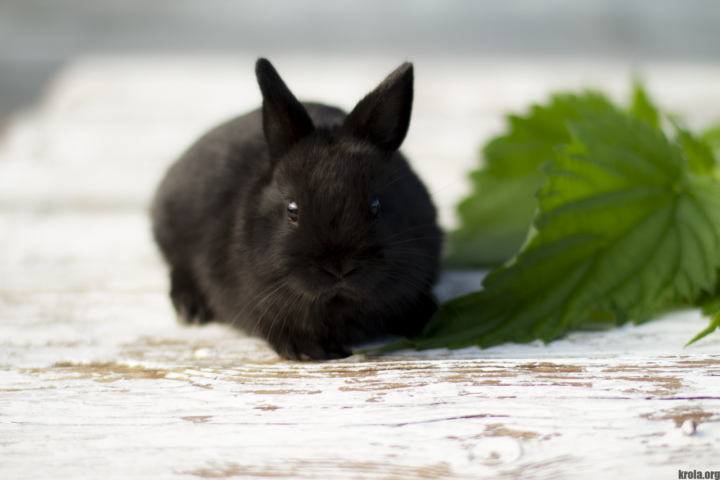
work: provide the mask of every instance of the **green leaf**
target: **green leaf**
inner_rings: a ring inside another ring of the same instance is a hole
[[[694,343],[708,335],[712,333],[720,327],[720,310],[714,316],[709,326],[705,329],[696,335],[693,339],[688,342],[685,346],[686,347]]]
[[[718,125],[705,131],[701,137],[703,142],[704,142],[716,153],[720,153],[720,125]]]
[[[537,209],[535,193],[547,180],[544,174],[538,171],[515,177],[499,179],[484,171],[477,171],[470,174],[478,193],[470,196],[458,205],[459,216],[464,219],[463,227],[451,233],[449,239],[453,249],[451,254],[445,260],[445,266],[451,268],[467,268],[501,264],[518,253],[525,239]]]
[[[645,91],[643,86],[639,79],[636,78],[633,83],[633,97],[631,109],[631,113],[638,118],[646,121],[654,128],[659,129],[659,115],[658,110]]]
[[[445,260],[445,266],[459,268],[476,268],[499,265],[516,255],[524,242],[537,208],[535,191],[547,181],[544,174],[538,171],[539,166],[555,157],[554,146],[570,141],[566,120],[578,119],[587,114],[617,110],[603,95],[592,92],[587,92],[581,95],[555,95],[548,106],[533,106],[528,117],[509,116],[509,134],[492,139],[483,150],[485,167],[471,174],[472,194],[458,206],[460,227],[448,237],[450,255]]]
[[[720,296],[716,296],[702,303],[702,314],[706,316],[714,316],[715,312],[720,311]]]
[[[716,164],[716,160],[710,147],[707,142],[697,139],[687,130],[682,127],[677,120],[671,119],[676,129],[676,141],[682,148],[690,165],[691,170],[698,174],[704,175],[711,174],[714,170]]]
[[[712,176],[694,174],[679,145],[670,142],[661,131],[631,115],[606,112],[568,123],[572,141],[567,147],[557,149],[555,159],[543,168],[550,182],[539,191],[540,212],[535,221],[536,235],[511,265],[497,269],[484,280],[484,290],[448,301],[433,318],[422,334],[411,341],[419,349],[442,347],[457,348],[474,345],[485,348],[508,341],[523,343],[539,339],[548,342],[585,320],[593,310],[613,315],[620,324],[626,320],[645,321],[658,309],[670,301],[695,300],[702,291],[712,292],[716,284],[720,255],[720,185]]]
[[[566,94],[553,95],[549,106],[533,106],[529,117],[509,116],[510,134],[492,139],[483,150],[486,161],[484,169],[497,178],[515,177],[535,172],[541,164],[554,158],[554,146],[566,143],[571,139],[566,124],[567,120],[579,119],[588,114],[599,114],[609,111],[617,111],[616,107],[602,94],[588,91],[580,95]]]

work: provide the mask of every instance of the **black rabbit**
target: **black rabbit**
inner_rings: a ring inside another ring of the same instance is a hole
[[[437,279],[441,240],[434,207],[424,186],[398,151],[409,127],[413,93],[413,67],[409,62],[401,65],[347,115],[335,107],[298,102],[267,59],[258,59],[255,72],[263,97],[263,107],[226,123],[204,135],[169,169],[156,194],[152,208],[155,238],[170,267],[171,299],[180,317],[187,322],[206,322],[213,319],[239,326],[248,333],[263,336],[281,356],[290,359],[327,359],[349,356],[348,345],[384,334],[418,335],[437,308],[431,290]]]

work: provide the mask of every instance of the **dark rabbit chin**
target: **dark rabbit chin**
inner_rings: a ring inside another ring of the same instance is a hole
[[[419,333],[437,308],[431,292],[437,276],[441,239],[435,211],[426,190],[398,150],[409,128],[413,91],[413,67],[408,63],[401,65],[347,115],[334,107],[298,102],[268,60],[259,59],[255,68],[263,99],[263,108],[233,120],[206,134],[172,166],[158,190],[153,206],[154,235],[171,269],[171,296],[178,314],[187,322],[221,320],[267,339],[279,354],[289,359],[327,359],[348,356],[350,344],[386,334],[411,335]]]

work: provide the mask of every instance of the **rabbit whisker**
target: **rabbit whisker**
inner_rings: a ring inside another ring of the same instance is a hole
[[[431,295],[430,297],[434,304],[438,307],[438,311],[442,312],[442,305]],[[401,280],[407,280],[395,273],[390,273],[391,277]],[[434,285],[430,282],[425,279],[418,278],[427,284],[432,288]],[[459,313],[453,305],[453,309],[458,315]],[[447,316],[444,312],[443,314],[447,320]],[[463,289],[456,284],[459,289],[463,290]]]
[[[255,309],[272,295],[276,293],[279,289],[284,287],[288,284],[285,282],[274,290],[264,297],[261,301],[256,303],[252,310],[247,314],[249,317]],[[253,335],[256,331],[258,326],[263,317],[264,313],[262,314],[258,320],[251,331]],[[269,305],[271,306],[277,299],[277,298]]]
[[[296,298],[299,298],[300,293],[296,291],[291,294],[291,296],[285,300],[285,304],[281,308],[274,316],[273,321],[269,330],[267,334],[269,338],[276,323],[281,316],[286,307],[295,301]],[[284,328],[287,318],[288,317],[284,315],[282,325],[280,328],[281,333]]]
[[[445,281],[452,283],[456,288],[464,294],[467,294],[472,292],[460,286],[458,283],[451,279],[447,273],[440,273],[440,277],[444,277]],[[412,262],[407,260],[397,259],[393,259],[388,262],[401,262],[406,263],[410,265],[416,265],[416,262]]]
[[[463,180],[466,177],[462,176],[464,177],[460,177],[443,187],[431,193],[428,194],[431,196],[432,196],[439,192],[444,190],[455,184],[459,181]]]
[[[283,281],[283,278],[274,283],[264,290],[256,295],[245,303],[245,305],[235,316],[229,325],[232,327],[235,323],[244,310],[256,299],[261,295],[277,285]],[[260,303],[266,299],[263,299]]]

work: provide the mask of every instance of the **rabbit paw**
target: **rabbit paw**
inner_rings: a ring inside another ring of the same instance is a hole
[[[352,352],[344,346],[333,343],[322,344],[312,341],[297,339],[290,339],[292,340],[275,343],[273,346],[280,356],[286,359],[300,361],[325,360],[331,360],[345,358],[351,356]]]
[[[171,299],[180,321],[186,324],[203,324],[207,323],[213,319],[213,315],[212,311],[208,305],[204,295],[199,289],[193,277],[187,272],[174,270],[171,275],[171,286],[170,295]]]

